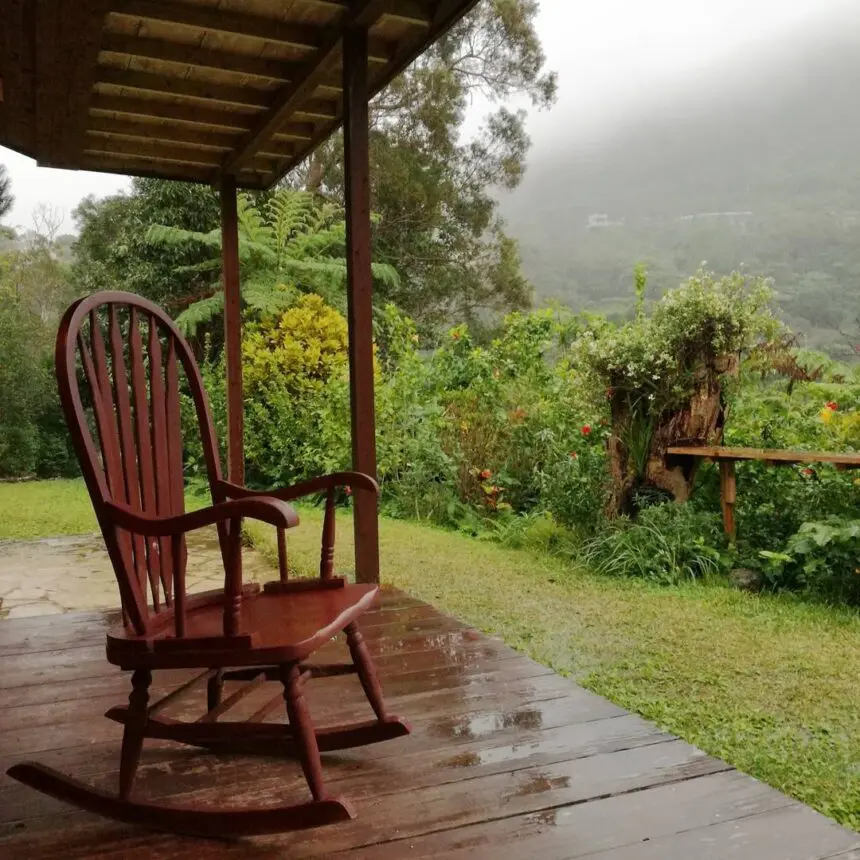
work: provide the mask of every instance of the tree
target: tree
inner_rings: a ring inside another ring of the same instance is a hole
[[[88,293],[105,289],[125,289],[150,299],[176,314],[196,300],[209,294],[212,276],[193,267],[209,259],[209,251],[196,244],[155,245],[146,239],[148,228],[155,223],[190,231],[207,232],[218,228],[220,218],[218,196],[209,186],[135,177],[130,194],[115,195],[98,200],[91,196],[84,199],[73,213],[79,229],[79,237],[74,247],[75,259],[72,276],[79,291]]]
[[[299,293],[316,293],[335,306],[345,306],[346,261],[343,210],[337,205],[320,201],[308,192],[280,189],[258,206],[246,194],[240,194],[237,203],[243,304],[256,318],[280,314],[294,302]],[[194,334],[200,325],[209,325],[223,313],[224,299],[221,283],[221,233],[219,228],[206,232],[186,230],[156,223],[145,234],[144,241],[159,249],[195,248],[206,257],[199,263],[177,268],[177,274],[193,272],[209,280],[208,295],[195,301],[177,317],[177,323],[189,334]],[[392,288],[398,284],[398,275],[391,265],[372,263],[372,272],[377,283]]]
[[[556,97],[556,76],[544,70],[545,58],[533,25],[539,5],[535,0],[485,0],[377,97],[372,105],[371,170],[374,209],[380,217],[373,236],[375,258],[393,263],[402,278],[378,298],[394,302],[426,328],[448,320],[475,321],[484,313],[527,307],[531,289],[521,273],[517,244],[506,235],[493,194],[499,189],[513,189],[522,178],[529,141],[524,128],[525,110],[511,111],[500,102],[524,94],[537,108],[549,107]],[[295,181],[309,188],[341,196],[343,181],[339,139],[321,147]],[[463,139],[468,107],[477,99],[487,100],[493,110],[472,139]]]
[[[14,203],[14,198],[11,192],[11,181],[4,165],[0,163],[0,219],[4,218],[11,210]]]
[[[37,233],[30,237],[26,246],[0,255],[0,475],[20,475],[35,472],[44,476],[73,473],[75,468],[57,397],[52,368],[52,346],[60,316],[73,295],[68,269],[59,259],[59,250],[55,240],[61,220],[53,210],[47,207],[37,211]]]

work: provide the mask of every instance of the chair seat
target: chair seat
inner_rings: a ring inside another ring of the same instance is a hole
[[[303,660],[353,622],[372,605],[378,593],[378,586],[371,584],[347,584],[342,587],[282,594],[263,592],[245,594],[242,601],[240,628],[238,636],[228,637],[223,636],[223,593],[213,591],[211,599],[188,609],[184,637],[176,639],[171,614],[152,632],[142,636],[133,634],[122,627],[107,635],[107,657],[109,661],[126,669],[137,669],[247,666],[284,663]]]

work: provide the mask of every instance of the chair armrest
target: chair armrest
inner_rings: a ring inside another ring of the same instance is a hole
[[[379,486],[373,478],[363,473],[355,472],[338,472],[301,482],[288,487],[265,491],[255,491],[224,480],[219,481],[217,486],[231,499],[245,499],[253,496],[279,500],[285,502],[316,493],[326,491],[339,486],[348,486],[369,491],[379,495]]]
[[[153,516],[135,511],[126,505],[108,502],[103,506],[107,517],[116,526],[142,535],[164,537],[183,534],[206,526],[237,518],[256,519],[281,528],[291,528],[299,524],[298,515],[292,507],[279,499],[252,493],[240,499],[225,502],[184,514],[166,517]]]

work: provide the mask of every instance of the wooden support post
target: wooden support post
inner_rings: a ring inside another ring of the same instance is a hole
[[[375,408],[374,400],[369,147],[368,89],[367,71],[368,39],[366,27],[355,27],[347,31],[343,40],[343,95],[347,265],[347,289],[353,469],[376,478]],[[377,500],[373,493],[356,488],[354,517],[356,578],[360,582],[379,582],[379,566]]]
[[[733,542],[736,537],[736,527],[734,510],[736,499],[736,485],[735,462],[731,460],[719,460],[721,504],[725,531]]]
[[[228,477],[231,482],[244,486],[244,439],[241,328],[241,303],[238,246],[237,192],[235,176],[223,175],[220,186],[223,279],[224,289],[224,315],[227,380],[228,444]]]

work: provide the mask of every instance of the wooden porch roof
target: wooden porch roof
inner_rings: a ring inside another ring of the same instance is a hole
[[[370,95],[379,91],[475,4],[477,0],[60,0],[41,4],[28,0],[0,0],[0,144],[37,159],[40,165],[213,183],[225,174],[234,175],[240,188],[267,188],[289,171],[340,125],[342,116],[342,47],[344,33],[355,27],[369,30],[368,77]]]

